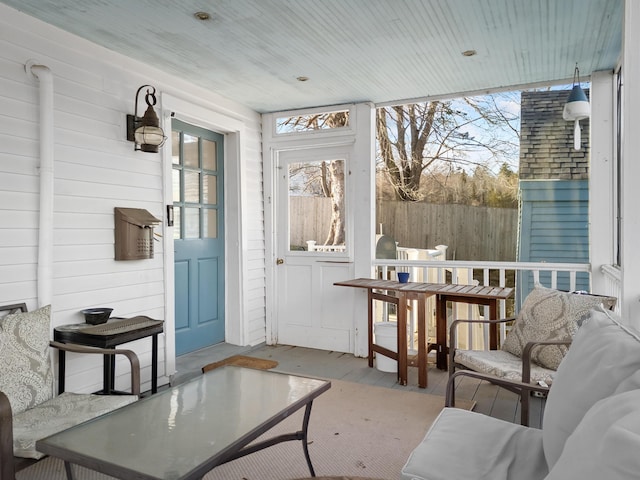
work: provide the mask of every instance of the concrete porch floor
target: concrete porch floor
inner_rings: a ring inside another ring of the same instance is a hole
[[[448,373],[437,369],[430,358],[427,388],[422,389],[417,386],[417,368],[409,367],[408,386],[401,386],[396,382],[396,373],[387,373],[368,367],[367,359],[345,353],[284,345],[261,345],[253,347],[239,347],[222,343],[217,345],[180,356],[176,363],[177,372],[172,379],[173,384],[179,383],[200,374],[202,366],[238,354],[277,361],[278,365],[274,371],[308,376],[342,380],[390,388],[444,396]],[[476,402],[475,411],[512,422],[520,423],[520,407],[517,395],[488,383],[466,378],[457,385],[457,398],[472,400]],[[540,428],[541,424],[544,401],[532,397],[531,406],[530,425]]]

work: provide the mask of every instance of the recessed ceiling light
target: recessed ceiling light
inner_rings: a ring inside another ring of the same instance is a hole
[[[300,76],[296,77],[297,80],[301,82],[305,82],[309,80],[309,77],[305,76]]]
[[[462,55],[468,57],[469,57],[473,56],[477,54],[476,50],[472,50],[467,50],[462,52]]]
[[[208,20],[212,17],[211,16],[209,13],[200,11],[193,14],[198,19],[204,21]]]

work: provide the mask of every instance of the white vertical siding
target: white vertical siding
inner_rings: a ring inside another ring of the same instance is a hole
[[[162,220],[171,197],[162,187],[165,183],[162,154],[134,152],[133,144],[125,140],[125,115],[133,112],[135,92],[140,85],[151,83],[161,92],[195,98],[207,108],[232,116],[245,125],[241,148],[246,168],[242,185],[248,189],[242,197],[243,222],[234,234],[249,248],[240,257],[240,274],[248,287],[241,298],[244,305],[229,305],[226,311],[241,310],[249,313],[238,320],[246,323],[239,328],[252,334],[243,337],[246,344],[264,342],[264,242],[260,118],[258,114],[177,78],[169,76],[30,18],[0,4],[0,304],[26,301],[30,310],[37,307],[36,290],[39,185],[38,170],[38,85],[25,74],[24,65],[27,60],[34,59],[50,68],[54,78],[54,150],[53,313],[52,326],[83,321],[80,309],[96,306],[113,306],[115,316],[145,315],[167,320],[167,329],[173,329],[173,311],[166,311],[167,293],[172,294],[173,286],[168,284],[165,262],[164,242],[155,242],[155,258],[147,260],[115,262],[114,255],[113,208],[118,207],[143,208]],[[100,360],[89,362],[70,356],[68,385],[92,390],[101,384]],[[141,356],[143,388],[148,387],[151,340],[145,339],[130,345]],[[173,374],[164,369],[165,349],[161,338],[160,373]],[[161,234],[166,234],[164,223],[155,230]],[[170,345],[166,353],[171,356],[174,350]]]
[[[247,344],[254,345],[264,342],[266,338],[266,328],[265,324],[266,312],[266,282],[265,249],[265,233],[264,228],[255,228],[264,224],[263,181],[262,162],[254,162],[250,169],[245,173],[249,180],[247,186],[248,196],[253,202],[246,221],[250,228],[247,244],[247,269],[246,284],[247,315],[246,319],[247,325]],[[251,147],[249,154],[261,158],[262,154],[260,142],[255,142]],[[255,131],[255,135],[260,135],[260,131]]]

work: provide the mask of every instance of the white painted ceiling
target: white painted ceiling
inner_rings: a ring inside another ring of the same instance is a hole
[[[13,8],[120,53],[179,76],[261,112],[366,101],[382,103],[495,89],[571,79],[576,61],[584,78],[593,71],[614,69],[621,50],[623,0],[0,0]],[[197,20],[193,13],[203,11],[211,15],[210,21]],[[477,54],[468,58],[461,53],[473,49]],[[300,82],[297,77],[308,77],[308,81]]]

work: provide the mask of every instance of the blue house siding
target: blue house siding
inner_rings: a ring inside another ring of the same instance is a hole
[[[525,262],[581,263],[589,261],[588,190],[590,146],[588,119],[581,121],[581,150],[573,149],[574,133],[574,124],[563,119],[563,109],[569,94],[569,90],[549,90],[545,91],[524,91],[521,96],[521,114],[519,170],[521,201],[517,260]],[[516,288],[517,309],[533,287],[533,275],[529,274],[523,278],[517,277]],[[576,289],[590,290],[589,274],[582,274],[577,277]],[[565,290],[570,290],[569,274],[558,273],[557,288]],[[541,274],[540,280],[544,285],[551,286],[550,274]],[[589,96],[588,88],[585,93]]]
[[[518,262],[581,263],[589,262],[588,199],[588,180],[522,180],[520,184],[521,196],[521,222],[518,243]],[[529,274],[518,279],[518,299],[523,299],[533,287],[533,275]],[[589,290],[589,276],[584,273],[578,275],[576,287],[579,290]],[[569,274],[558,273],[558,289],[570,290]],[[551,284],[550,274],[541,274],[541,282],[547,286]]]

